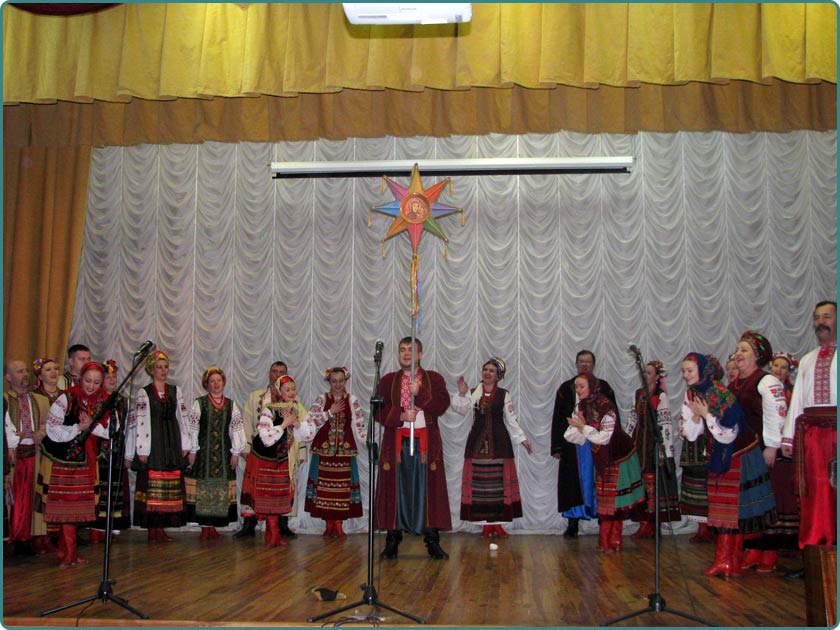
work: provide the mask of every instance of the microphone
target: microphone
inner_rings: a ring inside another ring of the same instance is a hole
[[[377,340],[375,345],[375,349],[374,360],[378,362],[381,360],[384,344],[382,340]]]
[[[628,351],[633,353],[633,354],[639,356],[641,353],[640,349],[634,344],[632,342],[628,347]]]
[[[155,345],[152,340],[147,340],[142,343],[134,354],[134,356],[144,355],[149,353]]]

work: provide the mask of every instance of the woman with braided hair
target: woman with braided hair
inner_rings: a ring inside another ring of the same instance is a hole
[[[471,390],[463,376],[457,380],[458,394],[451,399],[451,409],[466,417],[472,409],[473,420],[466,444],[462,477],[461,520],[483,523],[482,536],[506,538],[508,534],[501,525],[523,515],[514,455],[514,445],[521,445],[530,455],[533,449],[519,424],[509,392],[497,385],[505,376],[506,364],[500,357],[492,357],[482,365],[482,382]]]
[[[768,473],[755,432],[749,424],[741,406],[732,394],[720,381],[723,371],[715,356],[690,353],[682,361],[683,378],[688,386],[682,406],[680,429],[688,442],[705,442],[708,456],[708,524],[717,530],[715,559],[711,567],[704,571],[704,575],[740,576],[744,536],[761,531],[775,518],[775,503]]]
[[[608,553],[621,551],[623,520],[629,517],[634,507],[645,500],[640,464],[633,439],[622,429],[615,406],[609,398],[601,393],[599,380],[590,373],[581,373],[574,379],[575,389],[579,401],[568,421],[569,426],[564,435],[568,442],[578,445],[588,442],[591,447],[596,476],[597,510],[600,525],[598,551]]]
[[[326,523],[325,537],[345,538],[342,521],[363,516],[359,475],[357,465],[358,444],[366,440],[367,430],[365,414],[358,399],[346,390],[346,382],[351,376],[346,367],[334,367],[325,371],[325,379],[330,385],[330,391],[318,396],[310,407],[308,417],[318,430],[311,448],[312,456],[306,490],[305,510],[314,517],[324,519]]]

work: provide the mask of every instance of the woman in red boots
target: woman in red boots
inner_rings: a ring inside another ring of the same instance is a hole
[[[615,406],[606,396],[600,393],[598,379],[591,374],[581,373],[574,379],[575,389],[579,401],[572,416],[568,420],[569,427],[563,437],[572,444],[580,445],[588,441],[591,445],[596,474],[597,509],[600,526],[597,550],[607,553],[621,551],[623,520],[629,517],[634,507],[645,499],[640,465],[632,438],[622,429]]]
[[[48,464],[42,467],[39,491],[44,502],[44,518],[47,523],[61,525],[58,555],[60,569],[89,562],[77,554],[77,528],[79,524],[91,522],[95,519],[97,467],[94,439],[89,434],[107,438],[108,413],[92,424],[97,412],[108,396],[102,388],[103,368],[100,363],[88,362],[81,368],[79,382],[57,398],[51,408],[47,421],[46,436],[41,443],[42,453]]]
[[[682,407],[682,431],[689,442],[705,441],[708,454],[708,524],[717,530],[715,561],[703,574],[707,576],[723,575],[727,577],[741,575],[744,535],[763,531],[775,518],[775,503],[769,477],[756,434],[751,428],[738,401],[720,381],[723,371],[715,357],[690,352],[682,362],[683,377],[688,387]]]

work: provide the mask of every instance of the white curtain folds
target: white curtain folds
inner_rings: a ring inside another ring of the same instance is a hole
[[[382,373],[396,369],[396,342],[411,331],[409,292],[410,243],[404,233],[381,245],[392,219],[368,209],[394,199],[378,178],[271,179],[271,161],[633,155],[637,163],[630,174],[597,174],[456,176],[439,201],[465,209],[466,225],[455,215],[439,220],[449,240],[446,261],[443,241],[426,231],[420,243],[422,365],[443,374],[452,393],[459,374],[476,385],[483,361],[496,354],[508,362],[505,381],[535,453],[516,448],[524,513],[513,529],[530,532],[558,532],[565,522],[556,511],[557,462],[550,457],[551,418],[556,387],[573,375],[575,352],[586,347],[597,355],[596,374],[612,383],[625,416],[640,380],[627,344],[638,344],[646,360],[657,358],[666,364],[672,409],[678,409],[683,392],[679,361],[689,351],[712,353],[724,360],[748,327],[764,332],[776,349],[801,354],[816,345],[809,321],[815,302],[836,297],[836,132],[641,134],[633,135],[550,134],[361,139],[301,142],[107,147],[93,150],[87,221],[70,342],[88,343],[97,359],[114,358],[124,370],[138,344],[150,338],[171,357],[171,380],[182,386],[187,400],[203,394],[199,375],[212,364],[228,374],[226,393],[242,407],[249,391],[265,385],[271,361],[285,360],[306,406],[325,389],[324,369],[342,364],[350,368],[349,389],[368,407],[374,375],[373,355],[376,339],[385,341]],[[476,530],[458,518],[463,451],[470,421],[450,411],[441,419],[454,528]],[[363,496],[367,497],[367,455],[363,444],[359,459]],[[316,531],[321,526],[300,509],[297,527]],[[364,517],[348,524],[348,532],[367,528]],[[426,189],[442,179],[420,173]],[[133,387],[149,382],[141,370]],[[297,490],[305,487],[306,464]]]

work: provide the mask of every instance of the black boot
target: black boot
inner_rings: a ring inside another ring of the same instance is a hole
[[[424,541],[426,545],[429,556],[434,559],[439,560],[448,559],[449,555],[440,547],[440,540],[439,531],[436,529],[430,529],[424,536]]]
[[[398,547],[402,539],[402,532],[399,530],[388,530],[386,538],[386,547],[380,554],[380,559],[396,559],[398,556]]]
[[[280,516],[279,521],[279,530],[281,535],[288,538],[296,538],[296,533],[289,528],[288,521],[289,520],[287,516]]]
[[[246,516],[244,519],[242,528],[231,537],[235,538],[255,537],[255,530],[257,522],[256,516]]]
[[[563,535],[565,537],[577,537],[579,532],[579,518],[568,518],[568,523],[567,528]]]

